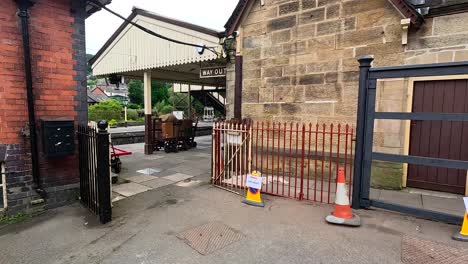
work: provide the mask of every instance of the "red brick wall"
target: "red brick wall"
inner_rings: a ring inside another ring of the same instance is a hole
[[[77,78],[76,44],[76,14],[72,8],[74,0],[37,0],[35,5],[30,8],[30,34],[33,86],[37,124],[36,131],[40,140],[41,136],[40,119],[65,119],[78,121],[78,87],[83,84],[82,78]],[[1,0],[0,5],[0,145],[20,145],[24,156],[29,156],[28,140],[22,136],[21,131],[28,122],[27,104],[23,57],[21,26],[14,0]],[[41,177],[45,188],[54,186],[78,183],[78,168],[76,155],[57,159],[45,159],[41,152],[40,157]],[[79,22],[82,27],[80,41],[84,42],[84,16]],[[79,43],[80,54],[85,52],[83,43]],[[39,142],[39,149],[42,150],[42,146]],[[80,67],[86,62],[80,62]]]

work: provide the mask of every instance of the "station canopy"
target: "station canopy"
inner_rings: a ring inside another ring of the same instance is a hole
[[[226,82],[225,77],[217,78],[200,78],[200,68],[226,67],[226,60],[207,49],[201,55],[196,47],[178,44],[149,34],[125,21],[90,61],[94,76],[107,76],[114,75],[123,76],[127,79],[142,79],[145,72],[150,72],[152,80],[159,80],[177,84],[180,90],[182,84],[195,85],[209,89],[225,89]],[[163,36],[183,42],[215,48],[219,53],[222,49],[220,42],[221,32],[185,22],[165,17],[142,9],[133,7],[132,13],[127,19]]]

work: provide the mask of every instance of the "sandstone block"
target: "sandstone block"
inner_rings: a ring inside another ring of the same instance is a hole
[[[277,66],[275,67],[264,68],[263,70],[263,74],[262,75],[264,78],[269,77],[281,77],[283,74],[283,67],[279,66]]]
[[[270,87],[271,88],[260,88],[259,91],[259,99],[258,97],[259,102],[273,102],[274,100],[273,96],[274,94],[274,89]]]
[[[341,0],[318,0],[318,6],[323,6],[330,5],[338,3],[340,3]]]
[[[444,51],[446,52],[442,52],[438,53],[437,58],[438,63],[452,62],[454,58],[454,52],[450,51]]]
[[[302,114],[305,115],[313,115],[318,116],[329,115],[333,115],[335,103],[331,102],[307,102],[302,105]]]
[[[264,104],[263,106],[263,110],[265,114],[272,115],[278,115],[280,112],[280,105],[278,104],[274,104],[270,103],[268,104]]]
[[[304,87],[305,93],[305,101],[334,101],[339,100],[341,92],[341,86],[338,84],[324,84],[320,85],[308,85]]]
[[[282,46],[273,46],[271,47],[266,47],[262,49],[262,58],[269,58],[276,57],[280,54],[282,54]]]
[[[418,38],[411,36],[410,40],[409,38],[408,50],[430,49],[437,48],[448,47],[452,47],[462,45],[466,45],[468,37],[468,33],[458,33],[460,34],[445,35],[435,36],[422,38]]]
[[[291,40],[291,30],[283,30],[285,31],[274,32],[271,36],[271,41],[272,45],[276,45],[282,43],[287,42]]]
[[[279,15],[283,15],[291,13],[296,12],[299,10],[299,2],[296,0],[296,1],[280,5],[279,8]]]
[[[389,25],[391,24],[396,25],[400,25],[401,17],[395,9],[395,8],[391,9],[380,8],[373,10],[368,12],[360,13],[357,16],[358,20],[357,29],[373,27],[377,25]]]
[[[257,87],[257,88],[242,89],[242,102],[245,103],[258,103],[259,101],[259,88]]]
[[[283,54],[286,55],[294,55],[305,54],[307,51],[307,42],[305,41],[298,41],[296,42],[283,44]]]
[[[454,61],[468,61],[468,51],[466,50],[462,50],[464,51],[456,51],[454,57]]]
[[[317,5],[317,4],[316,0],[304,0],[300,1],[302,2],[302,8],[305,9],[315,8]]]
[[[324,78],[325,75],[323,74],[307,74],[309,75],[304,75],[299,77],[299,84],[302,85],[319,84],[323,84],[325,79]]]
[[[302,75],[306,73],[306,66],[302,64],[298,65],[289,65],[284,67],[283,70],[283,76],[291,76]]]
[[[326,36],[322,37],[317,37],[309,40],[308,43],[308,47],[309,51],[322,50],[326,50],[335,49],[335,36]]]
[[[297,27],[296,36],[297,39],[301,40],[313,38],[315,35],[316,28],[316,24],[309,24],[305,25],[302,25]]]
[[[454,33],[467,32],[468,30],[467,26],[468,24],[468,13],[464,12],[466,13],[462,13],[444,16],[434,18],[434,35],[439,35],[443,34],[444,35]]]
[[[244,57],[245,62],[246,61],[260,59],[262,50],[261,48],[256,48],[254,49],[244,49],[243,53]]]
[[[381,26],[376,28],[366,29],[358,31],[349,31],[342,34],[337,35],[337,46],[342,48],[343,47],[352,47],[371,44],[383,43],[383,39],[385,32]]]
[[[336,83],[338,80],[338,72],[329,72],[325,74],[325,82],[328,83]]]
[[[295,101],[294,92],[294,91],[293,87],[289,86],[276,86],[272,89],[274,90],[273,101],[276,102],[286,102],[291,103]]]
[[[338,69],[339,64],[339,60],[330,60],[332,61],[319,62],[311,63],[306,65],[306,71],[307,73],[324,72],[337,71]]]
[[[393,9],[396,15],[398,12],[392,5],[389,1],[385,0],[378,0],[366,1],[358,0],[354,0],[352,1],[343,2],[343,9],[342,9],[345,16],[349,16],[355,14],[361,13],[374,10],[381,8],[389,9],[389,10]]]
[[[271,78],[266,78],[266,80],[267,86],[271,86],[286,85],[290,85],[291,83],[291,77],[273,77]]]
[[[252,79],[261,78],[261,69],[257,69],[253,70],[244,70],[243,73],[243,78],[246,79]]]
[[[343,82],[355,82],[359,80],[359,73],[358,71],[354,71],[352,72],[343,72]]]
[[[337,18],[340,16],[340,4],[337,4],[333,5],[327,6],[326,11],[326,19],[330,19]]]
[[[302,24],[312,23],[320,21],[323,21],[325,18],[325,8],[319,8],[321,9],[316,9],[309,11],[304,12],[299,15],[299,23]]]
[[[302,112],[302,104],[287,103],[285,104],[281,104],[281,114],[284,115],[293,115],[298,114]]]
[[[291,28],[295,26],[296,24],[296,16],[294,15],[292,16],[290,16],[278,18],[268,21],[267,28],[268,31],[273,31],[278,30]]]
[[[341,31],[342,23],[342,21],[340,20],[332,20],[334,21],[330,21],[319,23],[317,25],[317,36],[327,35],[332,34],[334,34]]]

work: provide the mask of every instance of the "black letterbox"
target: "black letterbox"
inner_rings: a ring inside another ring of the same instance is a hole
[[[74,121],[68,120],[64,121],[62,120],[58,121],[54,120],[42,120],[43,138],[43,150],[44,154],[48,157],[61,157],[74,154],[75,148],[74,123]]]

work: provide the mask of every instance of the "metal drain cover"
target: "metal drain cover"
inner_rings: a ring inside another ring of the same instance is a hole
[[[198,252],[203,255],[207,255],[213,252],[223,248],[246,237],[238,231],[224,224],[217,222],[210,222],[212,223],[205,224],[177,234],[177,237],[182,240],[191,247]]]
[[[412,237],[404,236],[402,240],[402,262],[410,264],[433,264],[445,263],[449,264],[468,263],[468,250],[456,248],[430,241]]]

